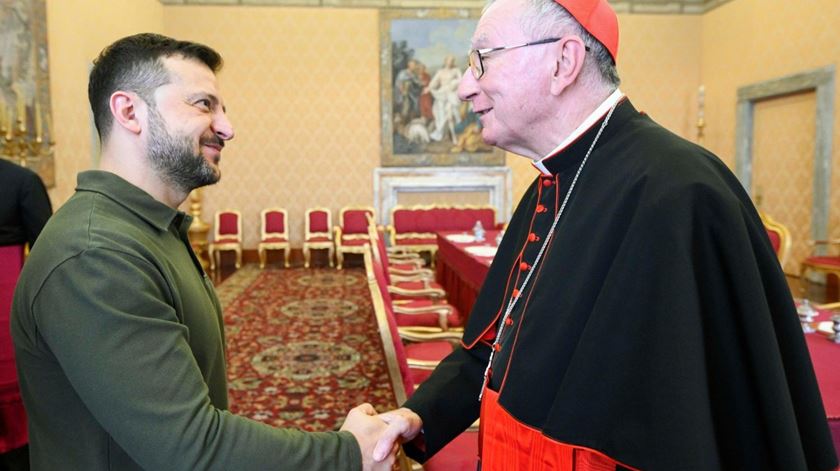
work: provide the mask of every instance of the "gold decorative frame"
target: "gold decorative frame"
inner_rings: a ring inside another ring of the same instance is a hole
[[[0,3],[0,57],[4,57],[3,72],[0,77],[0,157],[29,168],[38,173],[48,188],[55,186],[55,175],[53,146],[54,140],[49,81],[46,12],[45,0],[13,0]]]
[[[480,123],[468,104],[459,102],[449,93],[443,99],[438,85],[444,81],[434,79],[439,70],[451,85],[466,68],[470,39],[480,14],[479,9],[421,9],[380,10],[380,64],[382,139],[382,166],[502,166],[506,163],[504,151],[485,144],[480,135]],[[410,60],[428,67],[429,73],[409,69]],[[455,113],[457,122],[435,121],[448,113]],[[436,100],[450,104],[448,108],[435,109]],[[454,59],[454,67],[447,63],[449,55]]]

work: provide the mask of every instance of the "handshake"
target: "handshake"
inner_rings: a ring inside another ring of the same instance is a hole
[[[401,408],[380,414],[368,403],[364,403],[350,410],[340,431],[347,431],[353,434],[361,448],[363,470],[391,470],[394,463],[399,444],[412,440],[420,433],[422,426],[422,420],[416,413],[406,408]]]

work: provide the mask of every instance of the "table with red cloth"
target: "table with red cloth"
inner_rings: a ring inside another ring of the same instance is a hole
[[[829,322],[834,313],[830,311],[818,311],[819,315],[813,320],[824,323],[819,332],[805,335],[809,351],[829,423],[835,448],[840,458],[840,344],[834,343],[826,334],[832,331]]]
[[[471,233],[460,231],[442,231],[437,233],[436,278],[447,293],[447,301],[458,309],[467,320],[480,288],[486,276],[496,248],[496,238],[500,231],[496,230],[487,230],[485,234],[485,240],[481,242],[476,241]]]

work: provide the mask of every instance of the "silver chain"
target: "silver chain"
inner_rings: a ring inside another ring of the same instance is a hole
[[[495,350],[494,346],[500,342],[503,333],[506,320],[508,319],[516,303],[522,295],[537,266],[541,260],[545,250],[563,213],[580,175],[589,157],[611,117],[618,103],[617,101],[610,109],[578,168],[574,177],[555,218],[533,264],[531,266],[516,296],[512,295],[506,308],[504,315],[500,321],[497,334],[491,348],[489,359],[483,375],[483,380],[478,400],[482,400],[484,391],[488,384],[489,380],[489,373],[495,354]]]

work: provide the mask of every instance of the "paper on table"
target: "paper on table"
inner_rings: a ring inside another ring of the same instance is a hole
[[[475,237],[471,235],[467,234],[451,234],[446,236],[446,239],[456,243],[470,243],[475,241]]]
[[[492,246],[470,246],[463,249],[474,255],[482,257],[493,257],[496,253],[498,247]]]

